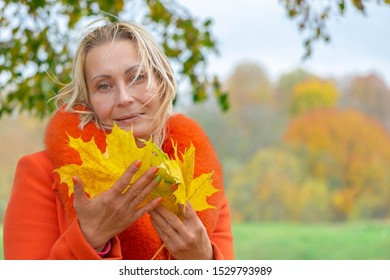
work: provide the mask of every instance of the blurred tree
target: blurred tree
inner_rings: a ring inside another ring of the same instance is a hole
[[[212,19],[200,21],[195,18],[183,7],[174,1],[143,0],[139,1],[129,0],[112,1],[70,0],[59,1],[24,0],[20,1],[0,0],[0,117],[4,114],[9,114],[15,111],[29,111],[38,116],[44,116],[53,110],[54,105],[46,103],[59,89],[61,84],[53,83],[51,76],[62,84],[70,81],[72,49],[74,49],[74,31],[82,29],[86,22],[104,16],[113,21],[120,19],[133,20],[141,17],[141,23],[156,33],[165,52],[175,64],[181,77],[188,79],[192,88],[193,102],[200,102],[206,99],[209,91],[213,91],[222,109],[227,109],[227,102],[226,93],[221,91],[220,84],[217,77],[208,77],[205,70],[207,63],[207,54],[216,51],[215,40],[211,34]]]
[[[303,69],[298,68],[288,73],[286,73],[280,76],[277,83],[277,89],[275,95],[275,102],[281,113],[288,113],[289,108],[291,108],[292,97],[292,93],[295,86],[299,83],[304,82],[308,80],[318,78],[317,76]]]
[[[231,132],[239,136],[240,140],[235,143],[235,149],[240,148],[240,159],[247,159],[253,156],[253,151],[257,150],[261,147],[266,147],[275,143],[280,139],[285,127],[286,122],[284,116],[279,115],[274,109],[274,89],[269,79],[266,71],[262,67],[255,63],[242,63],[237,65],[225,84],[226,91],[229,92],[229,99],[230,109],[226,116],[230,119]]]
[[[316,79],[314,80],[310,80],[298,84],[293,88],[292,95],[292,102],[290,110],[290,115],[296,116],[307,112],[314,109],[325,108],[331,108],[335,106],[340,96],[340,94],[336,87],[332,82]]]
[[[241,113],[251,106],[255,107],[266,104],[272,104],[273,90],[269,79],[265,70],[257,64],[247,62],[249,63],[242,63],[236,66],[232,74],[226,82],[229,93],[229,99],[232,110]]]
[[[238,170],[232,178],[231,185],[227,191],[227,195],[230,202],[234,219],[239,221],[282,220],[316,222],[329,220],[330,216],[330,194],[329,187],[324,180],[312,178],[306,171],[305,161],[300,157],[298,153],[282,148],[270,148],[258,150],[253,157]]]
[[[374,73],[366,76],[360,76],[353,78],[344,95],[342,98],[342,106],[348,108],[353,108],[363,112],[366,114],[376,118],[384,124],[390,132],[390,90],[382,79]]]
[[[253,115],[261,107],[267,107],[272,104],[273,94],[273,88],[265,70],[256,63],[242,63],[236,66],[231,76],[226,80],[226,88],[229,93],[229,101],[231,112],[234,116],[234,119],[239,123],[244,126],[254,120]],[[252,127],[248,127],[249,131]]]
[[[308,58],[312,53],[312,46],[314,42],[319,41],[330,42],[331,37],[327,29],[327,24],[329,20],[335,17],[344,16],[348,7],[346,6],[349,4],[351,8],[365,15],[367,7],[369,1],[359,0],[352,0],[348,1],[344,0],[330,1],[320,1],[298,0],[279,0],[286,10],[288,16],[293,20],[297,21],[299,30],[305,33],[305,38],[303,43],[305,48],[304,58]],[[388,7],[390,7],[390,0],[376,0],[377,5],[383,4]]]
[[[286,220],[292,217],[291,207],[288,206],[294,205],[297,198],[296,191],[298,185],[302,182],[304,173],[298,158],[283,151],[274,148],[258,150],[249,161],[244,164],[241,169],[237,170],[228,190],[227,195],[230,202],[234,219],[239,220],[249,220],[253,221],[264,220]]]
[[[42,136],[44,132],[47,121],[43,122],[35,118],[30,118],[24,114],[16,118],[6,116],[0,120],[1,141],[0,152],[1,159],[0,164],[0,224],[2,224],[6,208],[11,192],[14,179],[15,170],[18,160],[23,156],[40,150],[44,148],[44,144],[42,140]]]
[[[332,206],[335,210],[333,214],[335,219],[344,219],[356,216],[386,217],[390,216],[390,206],[388,202],[390,198],[390,176],[387,170],[390,168],[390,140],[389,135],[382,125],[376,120],[354,110],[325,109],[312,111],[293,120],[290,124],[284,136],[284,141],[295,150],[306,151],[303,157],[307,162],[308,172],[314,178],[325,180],[330,187],[332,198]],[[358,209],[357,202],[363,199],[371,201],[367,204],[360,204]]]

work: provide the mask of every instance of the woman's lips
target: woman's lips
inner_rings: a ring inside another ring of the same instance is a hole
[[[141,113],[136,113],[138,114],[134,114],[126,116],[122,116],[118,118],[115,119],[116,122],[127,123],[131,123],[135,121],[140,118],[141,114],[142,115]]]

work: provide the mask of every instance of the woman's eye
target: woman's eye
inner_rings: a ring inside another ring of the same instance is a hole
[[[134,76],[132,77],[130,83],[140,82],[144,80],[145,79],[145,75],[144,74],[140,74],[136,76]]]
[[[107,84],[100,84],[99,86],[98,84],[98,89],[104,91],[109,89],[109,85]]]

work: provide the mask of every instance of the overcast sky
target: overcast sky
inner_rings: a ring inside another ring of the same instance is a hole
[[[345,16],[332,21],[328,27],[332,40],[329,44],[315,43],[313,56],[305,62],[300,59],[304,53],[302,34],[297,29],[296,22],[287,18],[285,11],[278,0],[178,0],[181,4],[190,9],[192,14],[202,19],[210,17],[214,22],[212,30],[219,44],[220,56],[212,58],[209,68],[211,73],[218,73],[222,79],[229,76],[237,64],[244,61],[253,61],[264,67],[272,80],[285,73],[300,67],[324,77],[342,78],[344,76],[369,73],[374,71],[382,77],[390,88],[390,7],[373,3],[367,6],[367,17],[349,8]]]

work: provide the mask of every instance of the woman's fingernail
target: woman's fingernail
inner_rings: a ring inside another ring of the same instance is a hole
[[[159,183],[162,179],[162,178],[159,174],[155,179],[155,181]]]
[[[159,168],[158,167],[154,167],[152,170],[152,171],[154,175],[158,173],[157,172],[159,171]]]
[[[138,168],[140,168],[142,164],[142,162],[138,160],[135,162],[135,167]]]
[[[78,182],[73,176],[72,179],[73,185],[77,185],[78,183]]]
[[[160,204],[163,202],[163,198],[162,197],[158,197],[157,199],[157,203]]]

